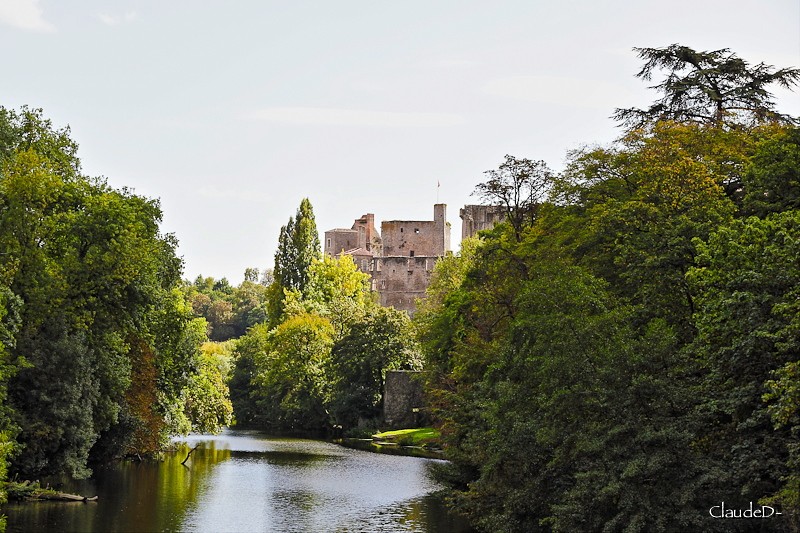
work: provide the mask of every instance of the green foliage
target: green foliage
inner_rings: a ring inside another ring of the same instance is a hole
[[[549,169],[544,161],[532,161],[528,159],[518,159],[510,155],[505,155],[505,161],[495,170],[486,171],[487,180],[476,187],[474,194],[478,196],[488,205],[498,205],[502,207],[507,222],[511,225],[518,241],[524,228],[531,226],[536,217],[537,207],[541,201],[545,199],[553,183],[553,172]]]
[[[269,290],[267,286],[247,279],[237,287],[232,287],[226,279],[216,280],[210,277],[206,278],[198,276],[193,283],[184,282],[182,289],[186,299],[190,301],[195,316],[202,317],[207,321],[209,337],[214,341],[221,342],[244,335],[249,327],[267,320],[270,301]]]
[[[650,81],[653,71],[663,69],[669,72],[662,82],[654,86],[663,95],[648,109],[617,109],[615,118],[634,127],[665,120],[721,125],[752,125],[766,121],[784,121],[792,123],[794,118],[775,112],[771,93],[765,88],[773,83],[789,89],[800,81],[800,69],[791,68],[776,69],[763,63],[751,66],[728,49],[698,52],[686,46],[675,44],[662,48],[634,48],[645,63],[637,77]]]
[[[266,324],[257,324],[248,330],[247,334],[235,340],[233,350],[234,364],[229,384],[231,402],[237,426],[248,427],[268,427],[269,421],[263,408],[259,405],[260,399],[255,386],[255,381],[258,371],[255,360],[258,355],[267,352],[270,327]]]
[[[617,524],[639,523],[641,529],[689,528],[691,518],[681,519],[680,505],[665,488],[666,480],[692,480],[700,467],[692,467],[691,436],[676,415],[690,398],[669,387],[676,376],[662,373],[675,336],[664,322],[653,324],[641,339],[631,327],[632,309],[616,304],[605,283],[568,262],[529,254],[530,241],[509,248],[511,228],[499,228],[479,247],[461,284],[445,297],[436,321],[430,315],[419,322],[426,348],[429,389],[448,455],[454,466],[445,475],[457,490],[453,494],[455,504],[483,529],[492,531],[597,530]],[[497,253],[498,246],[510,253],[504,257]],[[701,505],[696,503],[695,516],[701,517]]]
[[[230,345],[226,345],[219,343],[207,342],[202,345],[200,351],[198,372],[191,377],[188,385],[183,394],[185,404],[184,411],[191,423],[191,430],[196,432],[209,433],[217,433],[223,427],[229,425],[232,421],[233,407],[229,398],[229,392],[227,384],[228,377],[231,371],[232,357]]]
[[[328,385],[324,374],[333,342],[334,331],[330,321],[317,315],[303,313],[291,317],[267,334],[261,341],[262,349],[255,353],[253,357],[257,372],[253,383],[258,387],[267,423],[270,427],[294,431],[316,431],[326,429],[328,421],[324,403],[328,393]],[[256,334],[264,335],[262,331],[256,330]]]
[[[658,123],[651,133],[634,132],[625,137],[618,147],[610,150],[600,149],[578,155],[564,176],[575,206],[561,210],[551,210],[545,225],[564,224],[564,210],[574,218],[563,228],[572,233],[564,236],[582,264],[612,284],[612,290],[640,308],[642,324],[653,318],[664,318],[677,329],[683,339],[689,339],[693,333],[690,319],[695,306],[684,278],[696,255],[694,237],[705,238],[717,227],[733,219],[735,205],[725,192],[725,180],[745,157],[735,150],[743,147],[736,134],[690,124]]]
[[[644,130],[632,131],[613,146],[575,153],[567,170],[556,179],[549,200],[540,203],[532,224],[519,232],[507,222],[485,232],[461,254],[437,264],[427,299],[414,319],[424,351],[427,396],[451,464],[439,468],[440,478],[449,484],[451,502],[485,531],[732,531],[757,529],[756,522],[708,520],[708,509],[723,500],[734,509],[759,501],[779,506],[784,515],[770,524],[780,531],[794,528],[798,518],[798,434],[797,355],[800,344],[798,219],[792,190],[795,128],[770,124],[746,129],[661,121]],[[754,211],[765,218],[740,218]]]
[[[382,411],[385,375],[386,370],[407,369],[419,369],[415,349],[410,340],[412,336],[410,320],[405,312],[389,308],[376,308],[361,320],[352,324],[347,332],[333,345],[327,372],[327,379],[330,385],[330,400],[326,403],[335,423],[345,428],[356,426],[360,420],[378,419]]]
[[[309,269],[309,279],[303,301],[308,309],[330,319],[335,328],[337,337],[341,337],[354,322],[361,320],[372,306],[373,302],[369,290],[369,276],[359,271],[351,256],[343,255],[336,259],[326,255],[320,260],[314,260]]]
[[[308,198],[303,198],[295,216],[290,218],[289,223],[281,228],[277,250],[275,256],[275,264],[274,273],[275,279],[284,289],[304,291],[309,280],[309,269],[313,261],[321,257],[321,248],[312,206]]]
[[[764,130],[759,137],[752,160],[744,177],[745,196],[743,201],[745,213],[763,217],[770,213],[800,208],[800,128],[773,128]]]
[[[295,216],[290,218],[287,224],[281,228],[276,252],[272,283],[267,287],[267,314],[269,322],[272,326],[276,326],[286,318],[285,311],[285,294],[296,294],[302,298],[310,279],[310,270],[313,263],[321,259],[321,248],[312,206],[309,200],[306,198],[302,200]]]
[[[10,159],[14,159],[20,152],[33,151],[49,161],[56,174],[63,178],[76,177],[80,172],[80,163],[77,157],[78,145],[69,137],[70,131],[69,126],[59,130],[54,129],[52,122],[44,117],[41,109],[31,109],[25,106],[18,112],[4,108],[0,108],[0,166]]]
[[[800,270],[796,262],[800,251],[800,211],[789,210],[760,219],[753,217],[735,222],[718,230],[704,243],[699,244],[698,266],[689,273],[689,278],[698,293],[696,323],[698,334],[693,347],[705,372],[706,397],[702,408],[708,419],[707,425],[714,428],[707,445],[709,454],[730,465],[720,483],[737,489],[729,499],[744,501],[784,494],[778,500],[798,518],[797,496],[788,497],[797,483],[797,437],[800,425],[797,415],[797,391],[791,380],[800,347],[800,324],[797,301],[800,294]],[[762,398],[771,401],[771,406],[762,402]]]
[[[336,424],[348,430],[363,421],[376,419],[381,413],[385,370],[397,368],[411,368],[417,364],[409,317],[403,312],[378,307],[369,292],[368,276],[359,271],[350,256],[332,257],[314,258],[307,269],[308,277],[304,292],[286,288],[275,281],[267,290],[273,310],[269,321],[252,327],[236,344],[236,362],[231,381],[231,396],[238,424],[288,431],[322,431]]]
[[[5,503],[7,496],[4,486],[8,469],[8,461],[13,452],[14,444],[12,437],[18,429],[11,421],[7,406],[7,382],[15,373],[21,362],[14,363],[10,360],[9,352],[15,345],[15,334],[19,326],[19,317],[18,310],[22,303],[8,288],[0,285],[0,504]],[[5,516],[0,518],[0,531],[5,531]]]
[[[176,239],[158,232],[162,214],[158,202],[107,186],[103,180],[84,177],[68,129],[57,130],[38,112],[25,108],[19,113],[0,108],[0,259],[0,381],[3,403],[1,433],[17,441],[11,471],[28,477],[63,473],[78,477],[89,475],[88,461],[116,457],[125,453],[149,453],[157,450],[177,424],[173,424],[175,408],[197,369],[197,347],[206,334],[204,322],[197,327],[182,294],[176,290],[182,263],[175,253]]]

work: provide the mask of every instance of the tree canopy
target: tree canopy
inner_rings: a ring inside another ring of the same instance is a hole
[[[726,48],[712,51],[697,51],[684,45],[674,44],[662,48],[633,48],[645,64],[636,76],[647,81],[651,80],[655,71],[666,70],[666,75],[662,81],[652,87],[661,93],[661,97],[645,110],[635,108],[617,109],[613,116],[625,125],[635,127],[659,120],[670,120],[680,122],[693,122],[717,125],[753,125],[771,121],[794,123],[794,118],[776,111],[772,96],[767,87],[773,84],[792,89],[800,80],[800,68],[783,68],[779,69],[762,63],[751,65]]]
[[[765,86],[771,83],[793,86],[799,71],[748,65],[726,50],[704,53],[678,46],[641,50],[646,79],[657,69],[670,68],[662,100],[648,110],[619,114],[634,126],[612,145],[572,151],[565,171],[548,177],[549,189],[523,224],[511,219],[465,242],[462,254],[436,263],[427,299],[414,320],[422,346],[429,407],[443,436],[448,463],[438,467],[438,477],[448,485],[450,501],[483,531],[753,531],[765,526],[756,520],[712,520],[708,509],[724,500],[730,509],[745,509],[750,503],[775,506],[782,514],[768,525],[776,531],[793,531],[800,526],[798,359],[797,294],[800,289],[796,244],[800,242],[795,165],[798,129],[794,119],[775,112]],[[499,177],[513,183],[502,164],[478,189],[501,191]]]
[[[23,476],[66,474],[82,478],[90,473],[89,462],[130,453],[153,453],[162,448],[170,434],[186,429],[175,421],[184,418],[191,424],[191,413],[186,415],[184,393],[199,372],[198,346],[205,338],[205,325],[196,322],[178,288],[182,264],[175,252],[176,238],[160,233],[161,210],[158,202],[124,189],[111,189],[104,180],[82,176],[76,145],[69,137],[69,128],[57,129],[39,111],[26,108],[16,112],[0,108],[0,255],[0,333],[4,405],[0,432],[14,441],[10,471]]]
[[[290,218],[287,224],[281,228],[275,259],[274,275],[276,282],[286,290],[295,290],[303,292],[308,282],[308,270],[314,260],[321,258],[321,247],[312,206],[308,199],[304,198],[298,208],[296,215]]]

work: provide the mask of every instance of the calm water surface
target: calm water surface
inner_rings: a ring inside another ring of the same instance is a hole
[[[96,470],[92,479],[65,485],[62,490],[100,498],[96,503],[37,502],[5,505],[2,510],[8,517],[8,532],[130,531],[287,532],[392,532],[396,531],[453,532],[471,531],[466,523],[446,513],[439,498],[433,494],[440,487],[430,478],[430,468],[436,460],[371,453],[316,440],[271,438],[259,433],[230,430],[218,436],[192,436],[182,441],[177,451],[158,463],[124,463]],[[183,467],[181,463],[190,448],[200,444]]]

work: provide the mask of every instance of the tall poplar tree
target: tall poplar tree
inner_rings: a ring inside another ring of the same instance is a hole
[[[290,218],[287,224],[281,228],[278,246],[275,256],[275,264],[274,273],[276,281],[285,289],[304,292],[309,278],[308,270],[313,260],[321,258],[321,247],[312,206],[308,198],[303,198],[295,216]]]

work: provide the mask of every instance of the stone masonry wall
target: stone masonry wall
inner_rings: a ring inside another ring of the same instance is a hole
[[[405,220],[383,221],[381,225],[381,236],[383,243],[383,256],[442,256],[449,250],[450,242],[450,229],[446,222],[446,204],[435,204],[434,209],[434,221],[409,221]]]
[[[466,205],[459,212],[462,223],[462,240],[476,235],[478,231],[490,229],[496,224],[504,220],[505,216],[502,206]]]
[[[348,251],[357,247],[359,234],[358,231],[350,229],[333,229],[325,232],[324,248],[324,252],[329,255],[334,256],[344,251]]]
[[[437,258],[436,256],[410,257],[397,256],[375,258],[375,268],[372,273],[375,287],[380,296],[380,304],[387,307],[392,306],[397,309],[404,310],[412,314],[415,310],[415,299],[425,297],[425,291],[429,284],[432,270]]]
[[[385,376],[384,397],[384,420],[390,429],[400,429],[417,427],[420,417],[419,411],[424,407],[422,382],[415,378],[421,372],[411,371],[387,371]]]
[[[359,270],[370,275],[371,289],[378,292],[381,305],[394,307],[413,315],[416,307],[415,300],[425,296],[425,291],[430,282],[431,272],[436,260],[450,251],[450,226],[446,220],[446,204],[434,204],[434,220],[422,221],[400,220],[382,221],[380,235],[374,225],[374,215],[368,213],[355,221],[351,229],[333,229],[325,232],[324,252],[335,257],[344,251],[352,256]]]

